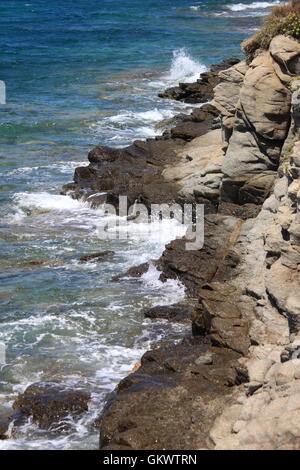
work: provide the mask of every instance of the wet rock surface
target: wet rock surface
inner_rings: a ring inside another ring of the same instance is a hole
[[[220,216],[212,214],[206,217],[204,226],[205,240],[204,246],[200,249],[196,250],[186,250],[187,239],[179,239],[172,242],[168,245],[157,263],[157,267],[162,273],[160,277],[162,281],[169,279],[177,279],[185,285],[187,297],[198,298],[201,287],[206,283],[211,281],[215,276],[226,258],[227,253],[231,248],[239,234],[241,224],[240,220],[233,217]],[[232,261],[236,263],[237,259]]]
[[[100,448],[106,450],[136,449],[134,450],[149,449],[184,450],[202,448],[207,448],[206,435],[207,431],[214,419],[220,412],[225,403],[231,404],[230,389],[235,384],[239,384],[244,381],[243,371],[239,369],[237,361],[238,354],[229,350],[225,352],[213,347],[199,339],[188,338],[174,347],[174,344],[148,352],[143,356],[141,367],[133,374],[129,376],[120,383],[115,393],[111,395],[100,420]]]
[[[68,429],[68,417],[77,417],[88,410],[88,403],[90,399],[90,393],[86,391],[72,389],[60,384],[49,382],[41,382],[30,385],[24,393],[19,396],[13,405],[14,410],[25,417],[31,417],[33,422],[37,423],[40,428],[48,430],[55,429],[62,431]]]
[[[10,428],[14,420],[14,413],[12,412],[8,412],[6,413],[1,413],[0,416],[0,440],[4,440],[9,438],[10,436]]]

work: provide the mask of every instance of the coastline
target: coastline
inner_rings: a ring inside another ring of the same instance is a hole
[[[299,41],[280,35],[272,40],[268,50],[259,52],[252,62],[239,62],[219,73],[220,82],[214,84],[213,101],[196,112],[209,112],[204,131],[198,122],[196,137],[189,129],[183,133],[181,122],[164,136],[153,141],[135,142],[131,148],[115,151],[99,147],[89,154],[90,166],[88,170],[76,169],[74,186],[67,186],[67,190],[90,188],[107,191],[108,201],[116,202],[116,195],[122,193],[132,194],[132,202],[149,203],[205,203],[208,210],[205,219],[205,244],[201,250],[186,251],[184,238],[171,242],[155,265],[161,273],[160,280],[176,279],[183,283],[191,300],[192,336],[157,346],[142,357],[140,366],[121,382],[109,397],[100,419],[100,450],[140,450],[243,449],[298,448],[297,438],[291,438],[282,409],[292,406],[294,393],[298,390],[298,338],[298,310],[297,290],[299,285],[298,254],[299,213],[298,208],[299,180],[298,153],[298,91],[296,75],[300,53]],[[121,179],[123,187],[113,172],[114,164],[125,161],[126,172],[129,163],[138,165],[137,179],[144,181],[140,185]],[[155,168],[155,179],[144,179],[139,164],[144,168],[145,162]],[[138,277],[149,269],[149,263],[127,271],[126,276]],[[286,50],[290,51],[288,73],[282,71],[281,65]],[[206,168],[200,167],[198,162],[203,162],[203,149],[211,151]],[[163,310],[162,314],[170,319],[179,306],[171,306],[169,311]],[[222,115],[223,141],[220,129],[214,108]],[[173,139],[171,156],[165,146],[171,135]],[[265,408],[263,421],[258,413],[262,402]],[[163,169],[157,179],[158,156]],[[165,95],[186,91],[180,87]],[[290,413],[300,413],[298,403]],[[284,284],[284,291],[278,290],[279,282]],[[192,171],[188,168],[191,162],[196,163]],[[106,179],[108,173],[114,175],[112,180]],[[153,185],[155,189],[153,193],[148,189]],[[153,316],[161,314],[159,308]]]
[[[168,243],[161,255],[121,273],[107,279],[122,292],[122,283],[129,282],[133,290],[145,276],[155,276],[159,283],[173,282],[180,292],[185,291],[184,299],[168,305],[164,302],[142,310],[148,321],[163,320],[164,335],[141,358],[135,366],[106,397],[105,404],[96,404],[99,410],[88,425],[100,430],[100,450],[202,450],[299,449],[300,385],[299,347],[300,222],[299,100],[300,46],[299,39],[278,32],[266,47],[258,47],[252,37],[246,45],[257,48],[246,53],[245,60],[229,59],[213,66],[195,83],[184,83],[160,93],[161,99],[177,100],[196,105],[190,115],[180,114],[157,125],[164,130],[161,136],[137,141],[125,148],[95,147],[88,155],[89,165],[75,168],[74,182],[64,185],[59,198],[89,207],[84,217],[106,204],[120,209],[120,196],[126,196],[133,213],[124,216],[124,225],[138,224],[141,206],[147,209],[159,204],[176,205],[179,212],[188,206],[205,205],[204,246],[186,250],[187,238],[181,236]],[[13,411],[0,419],[0,440],[9,437],[29,419],[40,430],[68,434],[71,425],[87,414],[95,390],[87,384],[86,388],[73,387],[51,376],[51,380],[32,383],[14,402]],[[109,261],[119,254],[106,247],[101,251],[83,253],[78,259],[79,266],[91,262],[108,270]],[[19,263],[19,267],[41,266],[50,260],[41,260]],[[191,217],[190,225],[196,227],[196,219]]]

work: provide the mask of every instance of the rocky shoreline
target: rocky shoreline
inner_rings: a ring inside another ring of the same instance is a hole
[[[75,169],[74,182],[63,187],[63,194],[88,200],[95,207],[104,201],[117,204],[119,195],[127,195],[131,204],[139,202],[149,206],[154,203],[205,203],[205,244],[201,250],[185,251],[185,239],[177,239],[168,245],[159,260],[153,261],[161,275],[160,280],[177,279],[186,287],[186,302],[166,307],[158,306],[145,313],[146,317],[191,322],[190,336],[173,338],[156,345],[142,357],[141,363],[110,395],[97,423],[100,431],[100,449],[110,450],[267,449],[298,449],[300,444],[300,362],[298,358],[300,301],[299,295],[300,277],[300,163],[299,102],[300,42],[281,34],[272,40],[268,50],[259,50],[252,62],[231,59],[213,67],[194,84],[183,84],[162,94],[161,98],[184,100],[190,103],[205,103],[187,116],[176,117],[161,137],[136,142],[124,149],[97,147],[89,153],[89,166]],[[13,421],[30,416],[43,428],[49,429],[70,414],[78,415],[86,410],[89,395],[84,391],[62,390],[59,384],[33,384],[14,403],[16,414],[0,421],[0,437],[4,438]],[[149,269],[149,263],[128,270],[125,275],[137,278]],[[122,282],[122,275],[114,281]]]
[[[299,449],[300,381],[298,353],[299,344],[299,229],[299,145],[298,106],[299,82],[294,78],[300,71],[300,42],[278,35],[272,41],[268,51],[260,51],[251,63],[239,62],[219,72],[212,102],[199,110],[214,110],[214,119],[205,122],[210,125],[205,134],[195,137],[176,152],[187,160],[174,160],[171,168],[165,160],[162,176],[177,189],[171,193],[169,202],[201,201],[206,203],[205,244],[201,251],[185,251],[183,239],[170,243],[156,265],[161,272],[161,279],[179,279],[185,286],[190,303],[193,336],[158,346],[144,355],[139,368],[122,381],[108,400],[100,421],[100,448],[108,450],[143,449]],[[148,269],[143,265],[126,273],[136,277]],[[182,96],[180,88],[166,92],[165,97]],[[222,123],[223,139],[216,123],[215,108]],[[179,136],[178,130],[172,130],[167,136]],[[289,74],[282,71],[282,63],[286,63]],[[161,312],[165,319],[167,314],[165,307]],[[168,315],[172,319],[173,306]]]

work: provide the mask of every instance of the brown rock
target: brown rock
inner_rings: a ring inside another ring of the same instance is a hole
[[[160,259],[157,263],[158,268],[162,271],[160,278],[163,281],[169,278],[174,279],[179,279],[185,286],[187,296],[197,298],[202,285],[212,280],[218,271],[239,232],[240,226],[240,220],[235,218],[215,215],[211,214],[206,217],[204,230],[205,236],[205,243],[203,248],[199,250],[186,250],[186,239],[181,239],[175,240],[168,245]]]
[[[100,420],[100,448],[104,450],[130,449],[139,450],[156,450],[160,449],[173,450],[182,450],[207,448],[207,431],[211,426],[216,416],[220,415],[225,403],[231,403],[230,388],[234,383],[240,383],[245,380],[238,370],[236,353],[215,348],[209,349],[208,345],[199,340],[184,340],[178,345],[172,344],[163,348],[156,349],[145,354],[142,359],[142,364],[139,370],[122,381],[115,392],[109,399]]]
[[[191,321],[192,315],[194,309],[192,305],[184,304],[175,304],[167,306],[157,306],[143,312],[147,318],[156,319],[165,319],[170,321],[179,322],[186,322]]]
[[[38,424],[41,429],[49,429],[58,428],[63,431],[67,426],[65,419],[68,415],[77,416],[87,411],[90,398],[90,393],[82,390],[76,390],[68,388],[60,384],[49,382],[41,382],[32,385],[27,388],[24,393],[20,395],[14,403],[13,408],[18,412],[26,416],[31,416],[34,422]]]

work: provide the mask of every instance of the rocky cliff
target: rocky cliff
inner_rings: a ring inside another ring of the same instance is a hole
[[[88,199],[94,205],[107,201],[116,203],[119,194],[128,194],[130,202],[167,203],[204,202],[206,207],[204,248],[186,252],[184,239],[174,241],[168,245],[160,259],[153,261],[161,272],[161,280],[178,279],[186,286],[185,304],[153,309],[144,313],[150,318],[162,317],[172,321],[191,321],[191,336],[171,338],[145,354],[136,369],[124,379],[109,397],[100,419],[100,449],[300,449],[300,281],[300,82],[297,78],[300,68],[300,43],[288,36],[276,35],[267,49],[259,51],[250,63],[231,60],[215,67],[195,84],[179,86],[164,93],[161,97],[195,102],[212,100],[188,116],[179,116],[160,138],[135,143],[126,149],[95,148],[89,155],[90,166],[76,169],[74,183],[64,187],[64,193]],[[14,405],[21,414],[25,397],[27,412],[33,416],[31,395],[25,394]],[[146,264],[128,271],[125,275],[139,276],[150,267]],[[39,400],[39,415],[44,404]]]
[[[101,449],[300,449],[300,335],[299,331],[300,299],[300,215],[299,210],[300,186],[299,83],[296,77],[300,66],[300,43],[294,39],[280,35],[272,40],[269,49],[259,53],[251,63],[241,62],[220,72],[211,105],[221,114],[222,130],[212,130],[184,145],[177,153],[181,158],[175,167],[166,165],[161,176],[169,183],[176,180],[178,195],[184,199],[207,200],[216,210],[205,218],[206,240],[203,250],[188,252],[184,251],[184,240],[177,240],[168,245],[157,265],[162,272],[161,279],[179,278],[187,288],[187,295],[198,302],[192,309],[193,338],[183,340],[176,345],[172,342],[147,353],[142,360],[140,368],[122,382],[107,404],[101,420]]]

